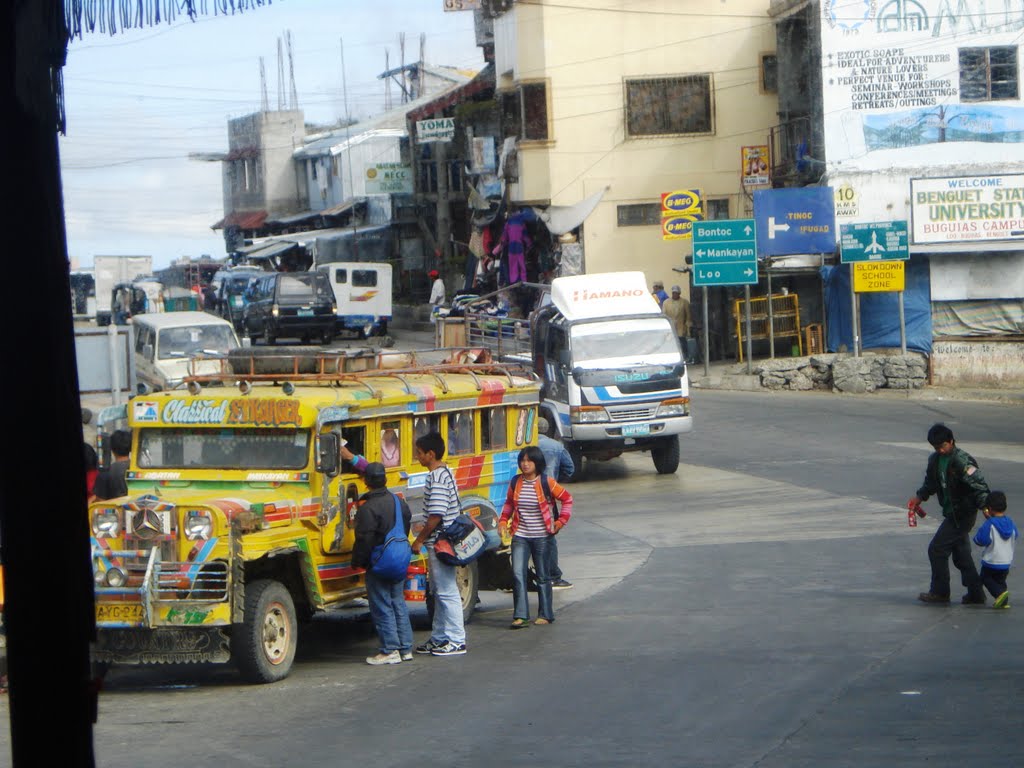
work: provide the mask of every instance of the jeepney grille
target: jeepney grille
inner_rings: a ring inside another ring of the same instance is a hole
[[[641,420],[649,419],[654,417],[657,411],[657,406],[653,407],[642,407],[620,408],[613,410],[609,409],[609,418],[615,422]]]
[[[226,600],[228,584],[228,571],[226,562],[213,561],[208,563],[198,564],[191,562],[157,562],[153,575],[153,588],[156,599],[220,602]]]

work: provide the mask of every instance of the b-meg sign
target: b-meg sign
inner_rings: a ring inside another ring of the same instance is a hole
[[[911,206],[913,243],[920,244],[1024,239],[1024,174],[1012,175],[911,179]]]

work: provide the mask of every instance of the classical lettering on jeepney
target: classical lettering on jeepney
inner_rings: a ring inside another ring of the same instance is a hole
[[[238,424],[249,424],[257,426],[282,426],[287,425],[300,426],[299,402],[295,400],[260,398],[247,399],[231,401],[227,419],[227,423]]]
[[[210,399],[189,401],[181,400],[171,400],[164,406],[161,417],[163,422],[167,424],[218,424],[223,423],[228,405],[228,401]]]

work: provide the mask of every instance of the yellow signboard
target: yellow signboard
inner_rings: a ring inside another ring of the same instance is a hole
[[[741,148],[742,185],[746,187],[755,186],[765,186],[770,183],[769,166],[769,149],[767,145],[757,145],[755,146],[745,146]]]
[[[854,292],[904,292],[905,280],[904,261],[883,261],[881,262],[865,262],[853,264],[854,270]]]
[[[663,240],[688,239],[692,237],[692,222],[703,220],[703,201],[701,189],[693,190],[679,190],[661,194],[662,232]]]
[[[662,235],[664,240],[688,239],[692,237],[692,229],[694,221],[700,221],[704,218],[699,214],[684,214],[665,217],[662,220]]]

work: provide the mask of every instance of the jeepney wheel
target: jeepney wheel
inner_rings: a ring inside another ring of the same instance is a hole
[[[679,464],[680,454],[679,438],[677,434],[673,436],[659,439],[651,451],[653,461],[658,474],[671,474],[676,472]]]
[[[270,580],[259,580],[245,586],[245,603],[243,624],[234,625],[232,632],[232,653],[238,668],[246,680],[256,683],[267,683],[279,681],[288,675],[295,657],[297,636],[297,623],[294,603],[288,590],[278,582]]]
[[[469,622],[475,609],[478,600],[478,586],[479,582],[478,563],[474,561],[468,565],[456,567],[456,581],[461,599],[464,623]],[[427,609],[429,617],[432,623],[435,609],[433,591],[429,590],[427,597]]]

